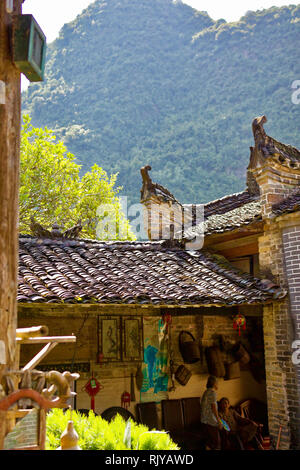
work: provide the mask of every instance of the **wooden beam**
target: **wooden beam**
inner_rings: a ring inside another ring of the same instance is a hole
[[[220,255],[221,254],[229,260],[238,257],[242,257],[244,256],[258,254],[258,242],[250,244],[249,244],[245,246],[242,246],[225,250],[219,251]]]
[[[17,328],[16,333],[16,338],[20,338],[22,339],[34,337],[38,336],[38,337],[47,335],[49,331],[47,326],[43,325],[44,326],[40,326],[25,328]]]
[[[211,245],[212,248],[218,251],[224,251],[227,249],[240,247],[248,245],[252,245],[254,243],[258,244],[258,239],[259,235],[255,233],[255,235],[248,236],[246,237],[242,237],[238,239],[232,239],[225,242],[219,243],[218,243]]]
[[[6,352],[1,356],[0,371],[0,384],[6,369],[18,367],[16,350],[15,333],[17,325],[17,281],[18,259],[18,225],[19,203],[19,178],[20,156],[21,98],[21,87],[20,72],[15,66],[12,59],[12,52],[11,33],[14,15],[22,13],[22,0],[13,0],[13,13],[9,13],[6,9],[6,1],[2,0],[0,4],[0,78],[3,89],[3,97],[0,104],[0,335],[1,347]],[[5,413],[0,413],[0,450],[3,449],[6,426]]]
[[[229,240],[234,240],[249,236],[256,235],[260,236],[263,232],[263,222],[258,222],[258,223],[233,230],[225,232],[219,233],[215,233],[211,235],[205,235],[204,240],[204,247],[206,247],[219,243],[225,242]]]
[[[44,409],[40,409],[39,424],[39,449],[41,450],[45,450],[46,440],[46,412]]]
[[[5,369],[15,367],[15,346],[15,332],[17,325],[17,284],[18,250],[19,178],[20,154],[20,137],[21,103],[20,72],[14,65],[12,58],[12,46],[10,36],[14,15],[21,13],[22,0],[13,0],[13,14],[8,13],[6,9],[6,1],[0,1],[0,79],[3,83],[4,95],[0,105],[0,287],[0,340],[5,344],[5,359],[3,356],[0,366],[0,382]],[[0,450],[2,447],[2,440],[0,436]]]
[[[51,350],[52,350],[56,347],[58,343],[56,342],[51,342],[53,343],[49,343],[35,356],[22,368],[22,372],[23,371],[33,370],[45,356],[47,356]]]
[[[17,409],[13,410],[9,410],[5,413],[7,413],[7,418],[11,419],[14,418],[22,418],[26,416],[32,409]]]
[[[71,343],[76,342],[76,336],[71,335],[73,336],[60,336],[42,337],[24,338],[26,339],[18,338],[16,339],[17,343],[22,344],[32,344],[53,343]]]

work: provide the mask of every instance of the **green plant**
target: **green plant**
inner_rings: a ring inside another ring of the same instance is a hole
[[[57,140],[52,130],[32,127],[30,116],[24,116],[21,141],[20,188],[19,207],[20,233],[29,233],[31,217],[47,228],[51,228],[54,221],[66,230],[81,220],[83,227],[80,237],[94,238],[99,235],[99,228],[104,225],[99,238],[104,239],[134,239],[122,209],[118,195],[120,188],[115,186],[117,174],[109,176],[101,167],[95,164],[84,175],[80,177],[80,165],[75,162],[75,156],[69,152],[64,144]],[[108,217],[113,221],[115,225],[107,224]],[[109,228],[114,226],[114,234]],[[105,224],[109,227],[105,229]]]
[[[124,437],[126,425],[125,420],[118,414],[110,423],[90,411],[88,416],[83,415],[79,412],[73,411],[72,416],[74,427],[79,437],[78,445],[83,450],[125,450],[134,449],[145,450],[178,450],[179,448],[171,439],[167,433],[153,433],[144,425],[138,424],[131,420],[130,439],[132,445],[126,446]],[[70,411],[65,412],[60,409],[53,409],[47,416],[47,433],[46,450],[56,450],[60,445],[60,436],[65,429],[70,418]]]

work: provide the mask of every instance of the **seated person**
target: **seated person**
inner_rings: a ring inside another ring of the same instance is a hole
[[[261,440],[259,436],[260,425],[249,419],[241,417],[230,405],[228,398],[222,397],[219,403],[219,417],[226,422],[229,427],[230,431],[228,431],[224,428],[221,434],[222,438],[222,447],[225,449],[236,449],[238,448],[243,450],[251,443],[255,448],[262,449]]]

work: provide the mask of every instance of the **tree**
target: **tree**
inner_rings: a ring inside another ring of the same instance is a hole
[[[29,233],[32,216],[43,227],[50,228],[55,223],[65,230],[70,228],[80,221],[83,228],[80,235],[89,238],[96,238],[96,233],[103,239],[135,239],[128,222],[123,213],[118,193],[123,188],[115,187],[117,174],[108,176],[106,172],[96,164],[92,166],[91,170],[80,177],[81,166],[76,163],[74,155],[68,152],[63,142],[57,140],[52,130],[32,127],[30,116],[24,115],[23,120],[23,125],[21,137],[20,201],[20,233]]]

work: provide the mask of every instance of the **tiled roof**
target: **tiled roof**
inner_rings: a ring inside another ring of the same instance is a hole
[[[168,248],[164,242],[104,242],[87,240],[49,239],[40,239],[22,235],[19,240],[19,269],[18,302],[36,302],[101,303],[197,305],[233,305],[265,302],[286,295],[269,280],[260,280],[238,270],[229,264],[225,258],[202,251],[197,252],[187,251],[181,248]]]
[[[257,189],[253,189],[247,180],[248,189],[241,192],[232,194],[204,204],[204,217],[206,221],[204,225],[204,230],[206,235],[210,234],[234,229],[251,223],[258,220],[261,216],[261,211]],[[143,183],[141,191],[141,202],[144,202],[148,199],[153,198],[160,203],[174,204],[179,208],[187,209],[185,215],[188,219],[188,215],[192,213],[191,209],[193,205],[189,204],[181,204],[165,187],[153,182],[149,175],[151,169],[151,165],[141,168]],[[195,236],[195,232],[203,231],[202,223],[201,225],[189,229],[184,233],[184,238],[188,240]]]
[[[300,210],[300,191],[299,189],[295,190],[292,194],[281,201],[277,203],[272,206],[272,212],[277,215],[281,215],[285,213],[295,212]]]
[[[278,156],[281,164],[284,164],[285,160],[289,160],[292,166],[300,163],[300,151],[296,148],[290,145],[287,145],[277,141],[273,137],[267,136],[265,144],[261,149],[263,153],[266,157],[271,156]]]
[[[205,219],[212,215],[222,214],[227,213],[246,204],[255,200],[255,197],[246,190],[245,191],[228,195],[213,201],[209,202],[204,205],[204,213]]]
[[[261,220],[261,203],[258,199],[258,201],[253,201],[238,207],[223,214],[218,214],[210,216],[204,223],[204,230],[206,235],[209,235],[213,233],[221,233],[239,228],[253,223]]]
[[[204,232],[205,236],[217,233],[222,233],[242,227],[259,221],[262,219],[261,212],[261,204],[260,199],[249,194],[248,190],[244,192],[233,194],[211,202],[204,206],[204,223],[188,229],[185,233],[184,237],[188,240],[192,239],[197,235]]]

